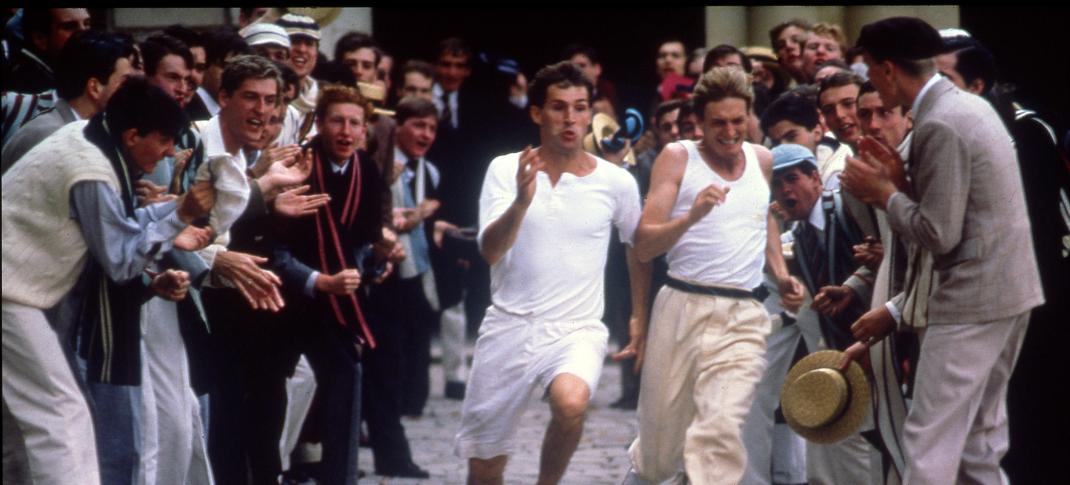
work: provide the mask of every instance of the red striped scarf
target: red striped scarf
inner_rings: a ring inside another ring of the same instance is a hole
[[[336,222],[329,204],[320,208],[315,217],[320,271],[324,274],[333,274],[341,270],[348,269],[339,235],[339,225],[346,231],[350,230],[356,218],[360,205],[362,182],[362,172],[358,155],[354,154],[348,161],[352,165],[340,220]],[[376,342],[366,322],[355,294],[350,292],[347,299],[339,295],[329,294],[328,296],[336,321],[343,326],[349,327],[349,323],[342,306],[348,303],[360,326],[359,338],[366,342],[370,348],[376,348]],[[313,156],[312,193],[328,193],[325,178],[326,165],[329,161],[319,155],[319,150],[312,150]],[[335,257],[337,264],[333,270],[329,261]]]

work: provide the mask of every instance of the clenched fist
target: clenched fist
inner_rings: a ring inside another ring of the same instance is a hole
[[[202,181],[190,187],[189,191],[179,199],[177,213],[180,220],[188,224],[198,218],[206,216],[214,205],[215,201],[215,189],[209,181]]]

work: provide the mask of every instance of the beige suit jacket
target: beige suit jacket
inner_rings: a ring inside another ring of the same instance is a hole
[[[910,171],[917,202],[901,192],[894,194],[888,201],[888,222],[892,229],[905,240],[931,250],[937,277],[929,306],[929,324],[983,323],[1017,315],[1044,303],[1023,192],[1021,177],[1012,140],[999,117],[986,100],[958,89],[942,78],[923,97],[915,114],[914,136],[910,152]]]

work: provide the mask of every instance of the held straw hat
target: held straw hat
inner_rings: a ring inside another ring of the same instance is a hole
[[[853,361],[846,372],[839,371],[836,367],[844,353],[834,350],[814,352],[800,360],[788,373],[781,391],[781,408],[790,428],[809,441],[824,444],[835,443],[857,432],[870,408],[870,391],[869,384],[860,365]]]

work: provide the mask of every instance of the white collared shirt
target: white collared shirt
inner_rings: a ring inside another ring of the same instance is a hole
[[[218,103],[211,94],[206,91],[204,87],[198,87],[196,92],[204,104],[211,116],[217,116],[221,108]]]
[[[331,161],[329,165],[333,174],[342,174],[346,169],[350,162],[348,159],[341,166]]]
[[[451,116],[450,124],[455,128],[459,127],[458,104],[458,91],[454,91],[445,95],[450,108]],[[442,98],[444,91],[440,84],[435,83],[432,88],[432,99],[441,114],[445,108]]]
[[[925,83],[912,103],[911,113],[915,116],[917,116],[917,111],[921,101],[929,90],[941,79],[940,75],[934,73],[930,79]]]
[[[536,176],[537,189],[512,246],[491,269],[491,300],[494,307],[514,315],[524,315],[536,320],[557,322],[601,319],[604,312],[604,272],[612,228],[616,227],[623,243],[631,245],[641,211],[638,184],[628,171],[608,161],[595,157],[597,164],[593,171],[581,177],[565,171],[554,186],[545,172],[539,171]],[[520,153],[512,153],[495,158],[488,169],[481,192],[478,242],[482,246],[486,228],[506,212],[516,197],[516,174]]]
[[[812,207],[808,220],[811,225],[820,232],[824,231],[826,223],[826,219],[824,211],[822,207],[822,200],[820,195]]]
[[[204,160],[217,156],[226,155],[237,158],[240,162],[241,167],[247,166],[243,151],[239,148],[236,153],[232,153],[226,150],[219,115],[218,114],[210,118],[204,127],[202,139],[205,151],[204,156]]]

